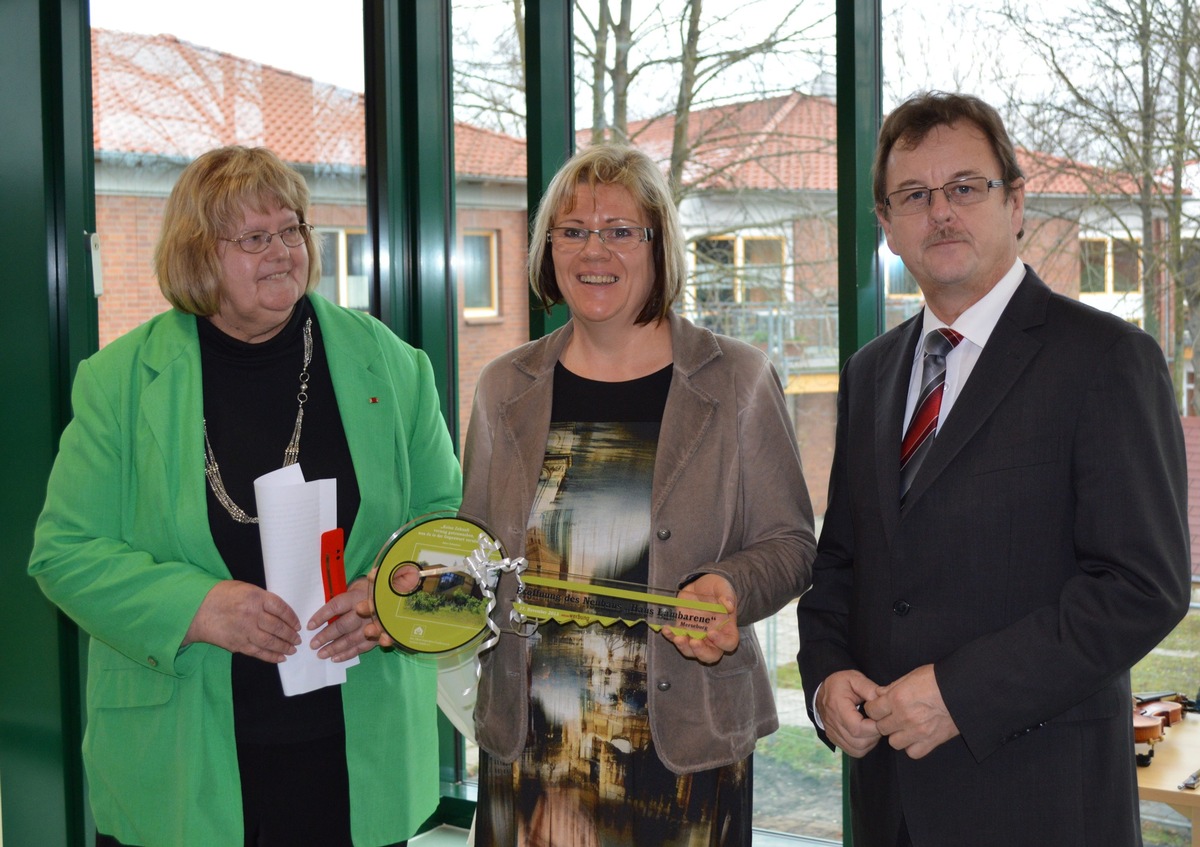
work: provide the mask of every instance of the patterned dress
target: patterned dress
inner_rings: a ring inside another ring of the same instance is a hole
[[[481,753],[480,792],[475,844],[483,847],[593,847],[615,845],[682,847],[750,844],[751,792],[750,760],[680,777],[663,767],[654,749],[647,709],[647,638],[661,636],[645,625],[542,623],[533,637],[528,734],[525,750],[513,765],[504,765]],[[644,589],[648,579],[652,478],[659,430],[671,378],[671,367],[643,378],[621,383],[594,382],[577,376],[556,366],[552,418],[539,486],[528,524],[526,552],[530,573],[583,581],[616,580]]]

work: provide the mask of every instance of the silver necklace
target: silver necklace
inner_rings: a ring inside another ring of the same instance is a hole
[[[304,346],[302,371],[299,376],[298,410],[292,435],[284,451],[282,467],[295,464],[299,459],[301,431],[304,412],[304,406],[308,399],[307,390],[310,377],[308,370],[312,357],[313,345],[311,327],[313,318],[309,317],[304,324],[303,332]],[[236,522],[244,524],[258,524],[260,519],[251,516],[235,503],[226,491],[207,433],[206,419],[202,419],[205,447],[205,473],[213,494]]]

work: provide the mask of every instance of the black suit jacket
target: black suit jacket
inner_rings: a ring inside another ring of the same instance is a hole
[[[1168,633],[1187,610],[1190,584],[1185,455],[1173,389],[1161,352],[1152,338],[1128,323],[1053,293],[1028,267],[912,484],[903,512],[899,504],[899,448],[911,366],[922,328],[920,315],[868,344],[848,361],[840,381],[836,451],[812,590],[799,601],[800,667],[809,704],[818,685],[837,670],[856,669],[883,685],[929,662],[960,735],[919,761],[891,750],[885,740],[850,769],[855,847],[893,847],[902,815],[916,845],[1040,845],[1094,847],[1139,845],[1128,668]]]

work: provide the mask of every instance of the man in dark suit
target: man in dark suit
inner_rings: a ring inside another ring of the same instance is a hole
[[[812,590],[799,601],[800,665],[807,700],[823,739],[848,753],[854,847],[1067,847],[1127,847],[1141,843],[1133,749],[1129,668],[1173,628],[1187,611],[1190,587],[1184,446],[1171,381],[1157,343],[1133,325],[1054,293],[1017,257],[1024,215],[1024,179],[996,110],[974,97],[936,93],[916,96],[893,111],[882,126],[874,171],[875,210],[891,247],[916,279],[926,300],[922,313],[868,344],[847,362],[840,380],[836,450]],[[947,340],[926,348],[928,334]]]

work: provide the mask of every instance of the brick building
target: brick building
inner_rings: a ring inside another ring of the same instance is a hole
[[[363,95],[167,36],[92,31],[97,229],[101,236],[104,288],[100,301],[100,342],[104,344],[167,307],[152,276],[152,254],[166,194],[185,163],[211,147],[232,143],[268,146],[303,172],[313,193],[311,219],[323,241],[323,294],[350,307],[369,308],[370,254],[367,248]],[[698,322],[759,345],[771,356],[785,384],[815,507],[823,513],[832,448],[837,370],[836,106],[830,98],[791,92],[774,97],[694,111],[688,127],[692,153],[684,172],[680,211],[687,237],[692,277],[680,309]],[[477,373],[487,361],[528,339],[526,154],[524,140],[460,123],[454,127],[460,427],[465,430]],[[1054,289],[1140,322],[1144,307],[1136,244],[1107,233],[1128,230],[1105,222],[1134,210],[1119,208],[1129,187],[1110,177],[1113,192],[1104,215],[1094,213],[1095,171],[1025,150],[1018,151],[1027,179],[1027,223],[1022,255]],[[885,324],[892,326],[921,308],[918,290],[897,259],[881,247]],[[630,126],[632,142],[666,164],[675,127],[669,117]]]

